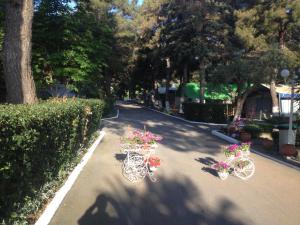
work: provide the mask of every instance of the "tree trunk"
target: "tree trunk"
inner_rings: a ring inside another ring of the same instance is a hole
[[[200,70],[200,103],[203,104],[205,103],[205,97],[206,81],[205,76],[205,72],[204,70],[202,74],[201,72],[201,68]]]
[[[285,36],[285,31],[284,30],[280,30],[278,36],[279,34],[279,48],[281,49],[285,48],[285,38],[284,40]]]
[[[278,34],[279,48],[281,49],[285,48],[285,37],[287,29],[287,26],[289,22],[284,24],[282,23],[280,23],[279,26]]]
[[[111,95],[111,86],[112,76],[106,72],[104,76],[105,82],[105,93],[106,97],[110,97]]]
[[[33,103],[37,101],[34,81],[32,76],[31,65],[31,43],[32,29],[33,7],[33,0],[11,0],[6,2],[5,32],[3,52],[3,59],[4,75],[7,92],[7,101],[11,103]]]
[[[233,120],[234,121],[236,121],[241,115],[243,108],[245,102],[249,94],[255,89],[256,89],[256,86],[254,86],[244,92],[243,94],[241,93],[238,94],[237,100],[237,104],[235,114]]]
[[[244,103],[247,97],[246,95],[245,98],[243,94],[242,96],[238,96],[237,100],[237,104],[235,114],[233,120],[234,121],[238,120],[237,119],[241,117],[241,115],[243,108]]]
[[[183,84],[187,83],[188,81],[188,67],[187,63],[184,64],[183,75]]]
[[[275,75],[271,76],[270,83],[270,93],[272,100],[272,111],[273,115],[278,115],[279,113],[279,102],[277,97],[276,88],[276,77],[278,71],[276,67],[274,70],[274,74]],[[279,45],[279,49],[281,49],[285,48],[285,41],[286,27],[283,26],[283,24],[280,24],[280,28],[278,33]]]
[[[165,108],[168,113],[170,108],[169,102],[170,104],[169,99],[169,91],[171,76],[170,71],[171,73],[170,68],[170,60],[168,57],[167,61],[166,76],[166,85],[165,100]]]
[[[6,101],[6,91],[4,79],[2,70],[1,69],[0,67],[0,103],[4,102],[3,103]]]
[[[278,114],[279,112],[279,102],[277,97],[276,88],[276,83],[274,78],[272,76],[270,83],[270,93],[272,100],[272,113],[274,114]]]
[[[187,84],[188,76],[188,67],[186,63],[185,62],[183,69],[183,73],[181,87],[181,91],[180,95],[181,99],[180,98],[181,104],[184,102],[184,89],[186,82]]]
[[[165,98],[166,101],[169,101],[169,92],[170,82],[169,75],[167,75],[166,82]],[[168,71],[167,73],[169,73]]]
[[[186,71],[187,75],[187,83],[191,82],[190,81],[191,76],[190,75],[190,68],[188,66],[186,67],[187,73]]]
[[[188,74],[187,76],[188,68],[187,63],[185,63],[183,69],[182,81],[180,85],[181,89],[180,90],[180,100],[179,113],[183,114],[184,113],[183,108],[183,104],[185,100],[184,93],[185,83],[186,85],[187,81],[188,77],[187,79]]]

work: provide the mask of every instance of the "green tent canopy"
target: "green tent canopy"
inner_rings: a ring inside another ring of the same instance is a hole
[[[187,83],[184,88],[184,93],[185,97],[189,98],[193,100],[196,100],[194,99],[199,98],[200,89],[199,84],[195,83]]]
[[[222,101],[226,100],[230,100],[232,97],[232,93],[237,91],[237,85],[235,84],[220,84],[208,83],[206,86],[205,95],[205,99],[218,100],[222,100]],[[200,85],[197,83],[187,83],[184,88],[184,91],[185,97],[189,98],[193,100],[200,97]]]

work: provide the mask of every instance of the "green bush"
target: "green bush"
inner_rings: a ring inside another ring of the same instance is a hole
[[[105,117],[109,115],[112,111],[114,107],[115,99],[111,98],[107,99],[105,99],[105,106],[103,110],[103,116]]]
[[[44,184],[56,178],[61,171],[67,169],[77,155],[80,148],[86,144],[91,136],[98,128],[105,104],[102,100],[86,100],[78,99],[61,101],[57,100],[44,102],[33,105],[0,105],[0,144],[1,148],[0,155],[0,218],[6,218],[11,222],[28,197],[32,197]]]
[[[186,119],[194,121],[209,122],[222,123],[226,122],[226,113],[225,115],[226,109],[226,105],[222,104],[208,104],[192,103],[188,103],[188,102],[183,104],[184,115]]]

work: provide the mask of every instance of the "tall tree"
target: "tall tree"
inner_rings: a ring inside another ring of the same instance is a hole
[[[5,8],[4,4],[5,5],[3,0],[1,0],[0,3],[0,55],[2,55],[3,46],[4,28],[4,24],[5,16],[4,14]],[[0,102],[5,102],[6,100],[6,93],[5,84],[3,74],[3,72],[2,57],[0,57]]]
[[[157,18],[161,4],[166,0],[145,0],[141,6],[137,5],[133,7],[134,2],[131,3],[131,16],[122,19],[123,23],[118,25],[119,29],[118,33],[122,34],[123,38],[123,45],[124,47],[126,42],[127,48],[131,46],[131,51],[128,51],[126,70],[128,74],[128,78],[130,89],[130,93],[134,94],[135,90],[144,91],[149,91],[154,89],[155,81],[158,77],[161,78],[165,75],[165,68],[163,67],[164,63],[158,47],[158,42],[160,30]],[[132,40],[129,43],[128,40]],[[126,28],[126,33],[124,28]]]
[[[279,105],[276,92],[276,85],[278,78],[277,76],[280,69],[279,65],[282,65],[281,61],[282,57],[275,57],[274,52],[274,45],[281,53],[276,55],[285,56],[286,62],[290,62],[293,64],[299,61],[299,47],[296,43],[300,42],[295,33],[299,29],[300,19],[300,8],[299,10],[300,0],[290,1],[287,0],[277,1],[266,0],[268,1],[257,0],[255,5],[252,1],[247,1],[253,3],[247,7],[237,11],[236,13],[237,19],[236,33],[243,41],[248,51],[252,51],[261,54],[265,58],[269,56],[269,59],[264,61],[269,65],[267,67],[272,69],[272,73],[268,73],[270,88],[270,92],[273,104],[273,113],[279,113]]]
[[[257,86],[261,82],[263,77],[257,72],[254,65],[255,60],[244,57],[241,55],[237,55],[239,56],[234,57],[224,64],[218,66],[214,72],[215,76],[213,78],[215,82],[220,82],[224,84],[233,84],[233,83],[237,85],[237,89],[235,94],[235,99],[236,107],[235,114],[233,120],[237,120],[241,116],[244,104],[248,96]]]
[[[109,4],[92,4],[87,1],[77,1],[76,8],[72,8],[69,4],[70,0],[42,0],[36,7],[34,23],[33,24],[33,66],[34,77],[38,88],[45,88],[57,84],[63,84],[73,91],[79,94],[88,97],[104,97],[109,94],[110,90],[111,76],[110,72],[111,66],[109,62],[113,61],[112,46],[115,40],[113,34],[115,26],[115,20],[110,10]]]
[[[196,1],[188,2],[181,0],[171,0],[161,2],[158,12],[156,15],[157,20],[147,34],[153,34],[147,43],[152,43],[152,53],[155,50],[159,52],[156,57],[165,58],[171,58],[173,75],[183,84],[190,80],[190,72],[199,71],[199,78],[201,89],[201,101],[204,102],[204,95],[206,80],[211,68],[224,57],[224,53],[229,49],[231,36],[234,30],[233,28],[232,15],[233,11],[231,7],[228,3],[221,1]],[[148,19],[147,17],[147,21],[154,21]]]
[[[4,75],[7,93],[7,101],[13,103],[33,103],[37,101],[35,85],[32,75],[31,66],[31,43],[32,29],[33,7],[33,0],[12,0],[6,2],[5,28],[5,32],[3,52],[3,59]]]

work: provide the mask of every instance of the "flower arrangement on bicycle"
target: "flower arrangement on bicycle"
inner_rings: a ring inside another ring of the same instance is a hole
[[[239,169],[243,169],[248,167],[246,166],[249,166],[250,162],[246,160],[241,159],[236,161],[234,166]]]
[[[231,145],[228,147],[224,149],[224,153],[227,158],[232,158],[236,157],[240,155],[240,145],[236,144],[232,144],[234,145]]]
[[[156,171],[159,166],[161,165],[161,161],[159,157],[155,156],[150,156],[149,158],[144,161],[147,163],[148,163],[150,171],[151,170],[152,171]]]
[[[222,162],[219,162],[213,165],[213,169],[215,169],[218,173],[219,177],[223,180],[224,180],[228,177],[230,168],[230,165],[226,162],[220,161]]]
[[[239,145],[237,144],[233,144],[228,147],[224,149],[224,153],[226,157],[231,159],[237,157],[241,156],[241,154],[245,156],[246,156],[250,154],[250,150],[251,142],[246,142]]]
[[[132,182],[138,182],[144,179],[145,176],[148,175],[151,181],[155,182],[157,179],[154,175],[154,171],[160,166],[161,162],[159,157],[153,155],[157,146],[158,141],[162,140],[162,137],[154,134],[144,129],[144,131],[140,130],[132,130],[129,128],[129,134],[125,137],[121,139],[121,146],[123,153],[126,153],[127,155],[123,162],[122,168],[123,174],[126,178]]]
[[[122,147],[125,148],[145,149],[150,148],[156,148],[157,146],[157,142],[162,140],[162,137],[158,135],[156,135],[148,131],[134,130],[128,135],[128,136],[121,139]]]
[[[239,147],[240,152],[241,151],[243,155],[249,155],[250,154],[250,150],[251,142],[246,142],[242,143]]]
[[[233,172],[235,176],[236,176],[244,180],[248,179],[249,178],[254,174],[255,168],[254,162],[248,157],[250,153],[250,148],[251,142],[241,143],[240,145],[236,144],[231,145],[224,149],[224,153],[227,158],[228,159],[224,162],[220,162],[213,165],[212,168],[216,170],[218,173],[219,177],[223,180],[225,180],[228,176],[229,172]]]

